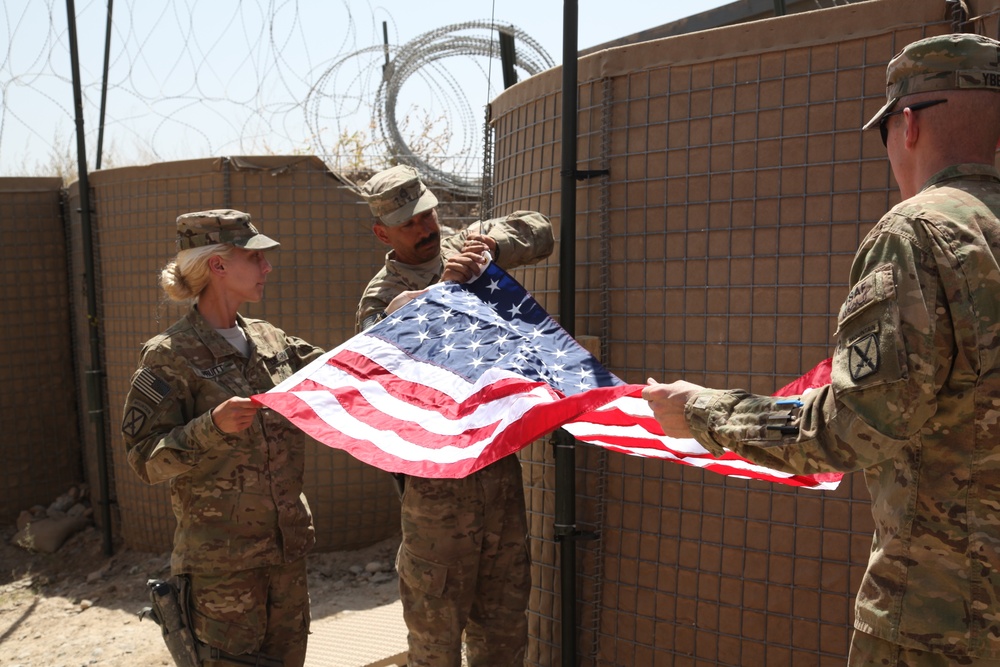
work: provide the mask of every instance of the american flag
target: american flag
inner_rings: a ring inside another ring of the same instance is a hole
[[[840,475],[810,476],[792,475],[764,468],[732,454],[716,458],[695,441],[666,438],[641,395],[643,386],[623,383],[560,327],[516,280],[492,262],[477,279],[466,284],[438,283],[379,323],[335,348],[268,392],[252,398],[278,412],[321,443],[347,451],[360,460],[387,471],[434,478],[460,478],[479,470],[562,425],[579,439],[623,454],[661,458],[732,476],[813,488],[836,488]],[[824,378],[821,373],[804,384],[818,386],[829,381],[828,366]]]

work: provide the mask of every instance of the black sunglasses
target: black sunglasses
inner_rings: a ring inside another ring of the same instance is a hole
[[[916,111],[947,102],[947,99],[936,99],[912,104],[902,108],[885,114],[879,121],[879,128],[883,146],[887,147],[887,139],[888,135],[887,120],[890,116],[903,113],[907,108],[912,111]]]

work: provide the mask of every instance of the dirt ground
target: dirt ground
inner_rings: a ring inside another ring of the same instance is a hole
[[[155,623],[139,619],[138,612],[148,603],[145,582],[149,579],[169,576],[169,553],[155,554],[130,551],[117,544],[113,557],[103,556],[101,532],[91,526],[73,536],[54,554],[33,553],[10,543],[15,526],[0,527],[0,665],[15,667],[78,667],[96,665],[107,667],[164,666],[173,664]],[[399,540],[398,536],[356,551],[309,555],[309,580],[313,626],[347,611],[358,611],[398,601],[398,580],[392,567]]]

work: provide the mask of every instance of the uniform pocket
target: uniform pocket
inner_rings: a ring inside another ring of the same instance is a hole
[[[397,556],[396,568],[400,578],[404,580],[406,584],[431,596],[442,597],[448,581],[448,566],[440,563],[436,563],[422,558],[411,553],[405,546],[401,546]]]
[[[905,346],[900,331],[900,319],[892,265],[886,264],[876,268],[855,285],[841,309],[838,319],[837,344],[832,366],[832,381],[839,391],[855,390],[898,381],[906,378]]]
[[[210,618],[196,609],[193,614],[193,622],[195,635],[204,643],[234,655],[253,653],[257,651],[263,634],[263,628],[251,627],[241,622],[229,620],[221,620]]]

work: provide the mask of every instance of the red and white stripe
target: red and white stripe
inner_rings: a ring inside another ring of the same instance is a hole
[[[716,458],[694,440],[666,438],[641,395],[642,385],[624,385],[596,388],[565,398],[543,382],[532,381],[509,371],[490,369],[475,383],[438,364],[419,361],[378,338],[361,334],[320,358],[267,393],[252,397],[258,402],[277,411],[321,443],[347,451],[360,460],[387,471],[434,478],[462,478],[519,449],[561,425],[579,439],[624,454],[665,459],[727,475],[821,489],[835,488],[840,477],[791,475],[764,468],[730,453]]]

